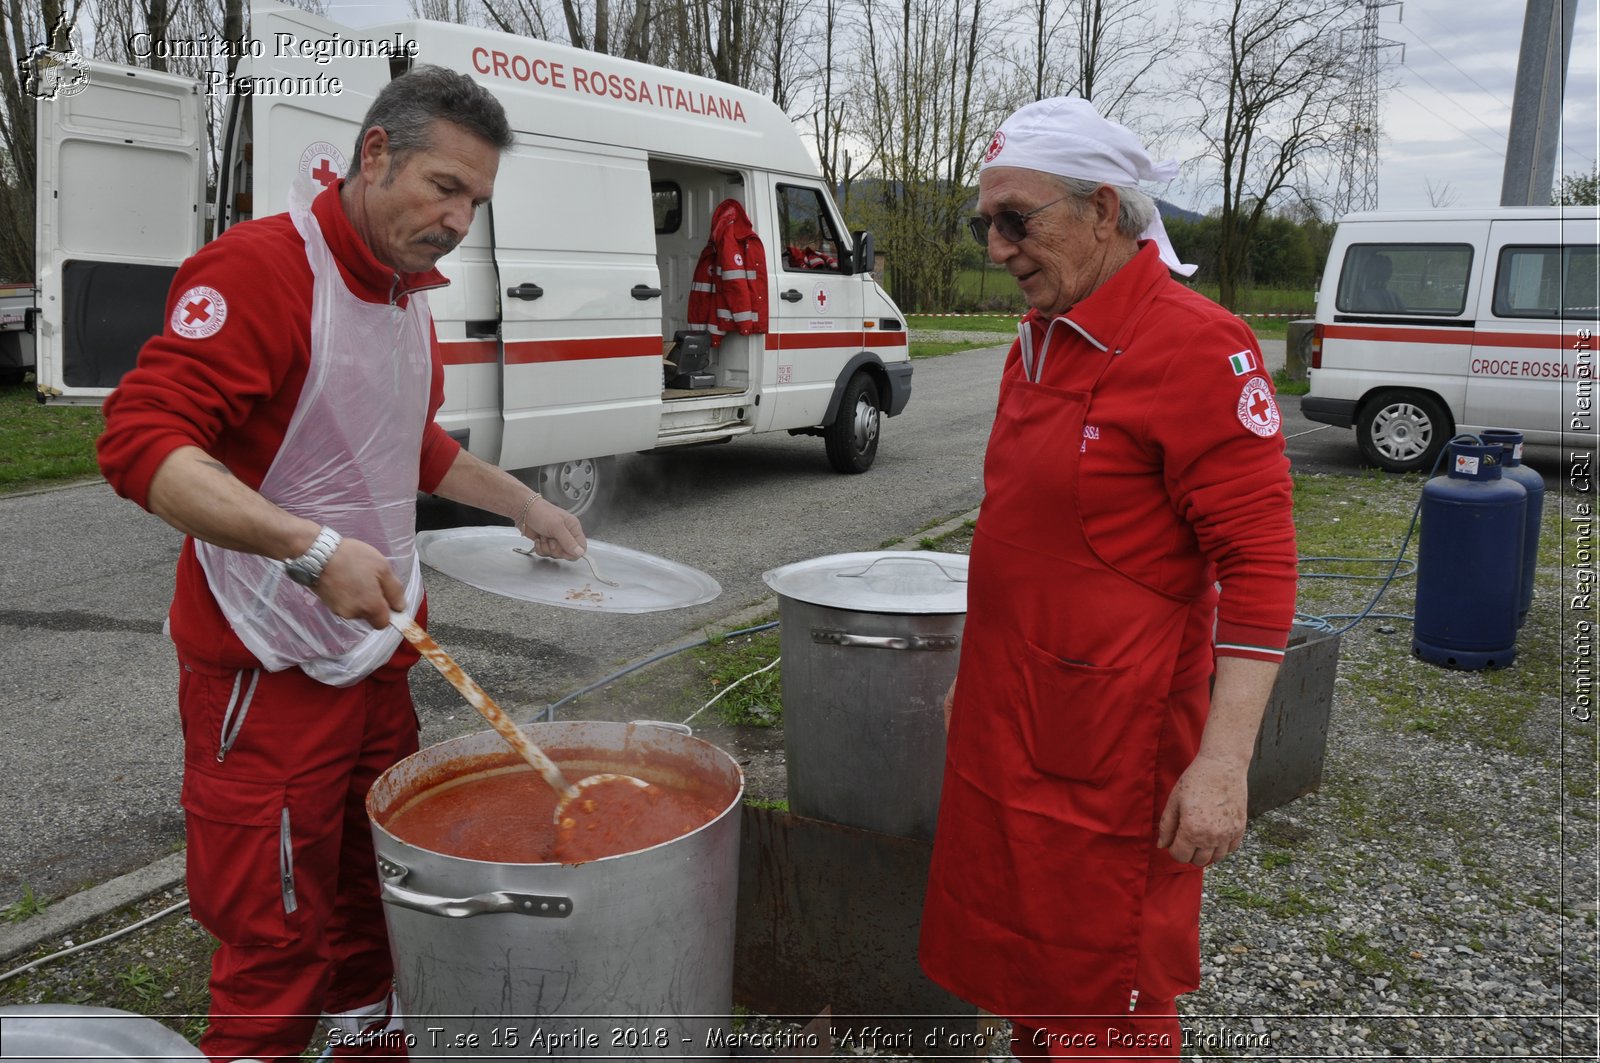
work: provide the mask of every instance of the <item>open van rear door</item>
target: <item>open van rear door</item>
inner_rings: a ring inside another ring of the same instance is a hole
[[[36,251],[39,316],[36,338],[36,377],[41,398],[50,403],[97,405],[131,368],[144,341],[161,330],[167,292],[177,268],[203,242],[205,181],[203,101],[197,81],[145,69],[88,61],[88,84],[81,92],[38,101]]]

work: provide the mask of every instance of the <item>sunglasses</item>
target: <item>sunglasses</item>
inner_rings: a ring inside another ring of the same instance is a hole
[[[1044,210],[1073,197],[1064,196],[1026,212],[1003,210],[990,217],[975,215],[969,219],[969,230],[976,241],[986,247],[991,226],[1008,242],[1019,243],[1028,236],[1027,221]]]

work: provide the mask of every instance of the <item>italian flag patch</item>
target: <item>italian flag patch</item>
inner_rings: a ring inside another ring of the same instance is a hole
[[[1259,360],[1255,354],[1248,350],[1243,350],[1230,356],[1229,361],[1230,366],[1235,376],[1242,376],[1256,371],[1261,368]]]

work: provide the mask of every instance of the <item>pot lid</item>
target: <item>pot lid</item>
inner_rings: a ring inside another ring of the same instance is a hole
[[[140,1060],[202,1059],[206,1058],[183,1037],[154,1019],[111,1008],[60,1004],[0,1006],[0,1024],[4,1029],[4,1056],[7,1061],[61,1060],[127,1061]]]
[[[575,609],[621,613],[641,613],[688,607],[710,601],[720,594],[721,586],[708,574],[674,561],[589,538],[587,552],[600,576],[616,586],[600,581],[585,562],[531,557],[516,551],[532,545],[517,530],[506,526],[456,528],[418,533],[417,542],[421,560],[432,568],[479,589],[510,598]]]
[[[925,551],[876,551],[833,555],[800,562],[765,572],[762,579],[779,595],[819,606],[866,612],[913,614],[965,613],[968,555]]]

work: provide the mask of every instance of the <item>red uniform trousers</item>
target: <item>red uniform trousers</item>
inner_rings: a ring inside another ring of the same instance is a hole
[[[298,1057],[312,1039],[320,1014],[354,1012],[385,1000],[391,988],[392,968],[364,799],[379,773],[418,748],[418,724],[406,679],[367,680],[342,690],[317,683],[295,668],[282,672],[225,672],[184,664],[178,696],[186,751],[182,797],[188,835],[187,879],[193,917],[222,942],[212,960],[210,1025],[199,1046],[212,1059]]]

